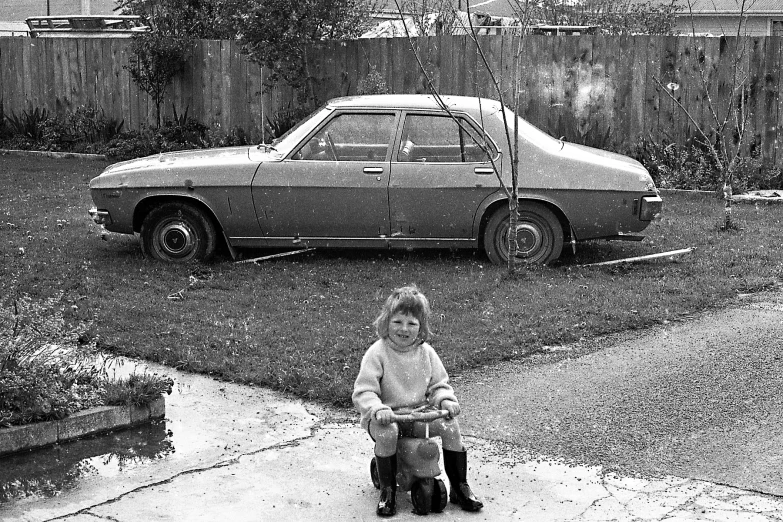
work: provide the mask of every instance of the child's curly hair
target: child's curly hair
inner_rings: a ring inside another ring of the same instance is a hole
[[[380,314],[373,323],[380,338],[386,339],[389,335],[389,323],[393,315],[399,313],[415,317],[420,323],[419,333],[417,339],[421,342],[425,342],[431,337],[432,333],[429,324],[429,318],[431,311],[429,302],[425,295],[419,291],[415,284],[395,289],[387,299],[382,309]]]

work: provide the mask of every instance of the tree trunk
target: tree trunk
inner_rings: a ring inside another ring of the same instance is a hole
[[[518,226],[519,215],[518,206],[518,200],[515,192],[509,200],[509,209],[510,213],[509,218],[508,241],[508,263],[507,265],[508,273],[513,275],[515,273],[517,252],[518,250],[517,235],[516,231]]]
[[[727,181],[724,185],[723,189],[723,193],[725,202],[724,207],[724,230],[729,230],[733,227],[732,216],[732,190],[731,183]]]

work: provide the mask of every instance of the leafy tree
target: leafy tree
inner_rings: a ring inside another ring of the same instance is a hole
[[[248,0],[239,16],[239,33],[241,42],[250,59],[270,69],[271,73],[265,80],[266,87],[270,87],[282,80],[297,89],[306,88],[300,93],[306,98],[316,100],[314,85],[308,71],[309,64],[306,48],[319,41],[329,39],[345,39],[358,37],[370,24],[370,14],[374,6],[374,0],[299,0],[295,2],[288,0]]]
[[[161,107],[167,89],[174,77],[182,71],[185,65],[188,45],[187,40],[166,34],[159,30],[154,29],[133,37],[131,42],[130,51],[133,57],[125,67],[129,72],[133,81],[145,92],[151,97],[156,106],[156,126],[161,127]]]
[[[236,34],[236,19],[235,14],[242,4],[242,0],[118,0],[118,8],[125,14],[138,14],[151,29],[133,37],[130,50],[133,58],[126,67],[135,83],[152,98],[156,106],[156,123],[159,129],[161,125],[161,108],[167,89],[174,77],[182,71],[185,65],[190,41],[194,39],[214,39],[233,38]]]
[[[166,34],[194,39],[234,39],[237,35],[237,15],[248,3],[244,0],[118,0],[118,8],[125,14],[133,14],[141,16],[145,23],[152,26]]]
[[[583,2],[574,2],[570,0],[541,0],[530,5],[532,17],[542,23],[557,25],[585,25],[600,26],[603,33],[616,35],[633,34],[668,35],[673,33],[676,15],[683,8],[674,0],[670,0],[666,3],[649,0],[642,2],[631,0],[587,0]]]

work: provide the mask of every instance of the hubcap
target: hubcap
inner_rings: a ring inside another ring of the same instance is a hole
[[[543,241],[541,231],[537,228],[528,223],[523,223],[518,225],[516,230],[517,242],[517,256],[527,256],[541,248]]]
[[[193,248],[195,240],[190,229],[181,223],[170,223],[161,230],[162,246],[166,253],[173,257],[182,257],[188,254]]]

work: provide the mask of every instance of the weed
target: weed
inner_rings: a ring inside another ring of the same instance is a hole
[[[139,374],[134,373],[130,376],[106,383],[103,390],[104,403],[108,405],[126,405],[141,406],[149,404],[165,393],[170,395],[174,384],[172,379],[154,374],[143,373]]]

